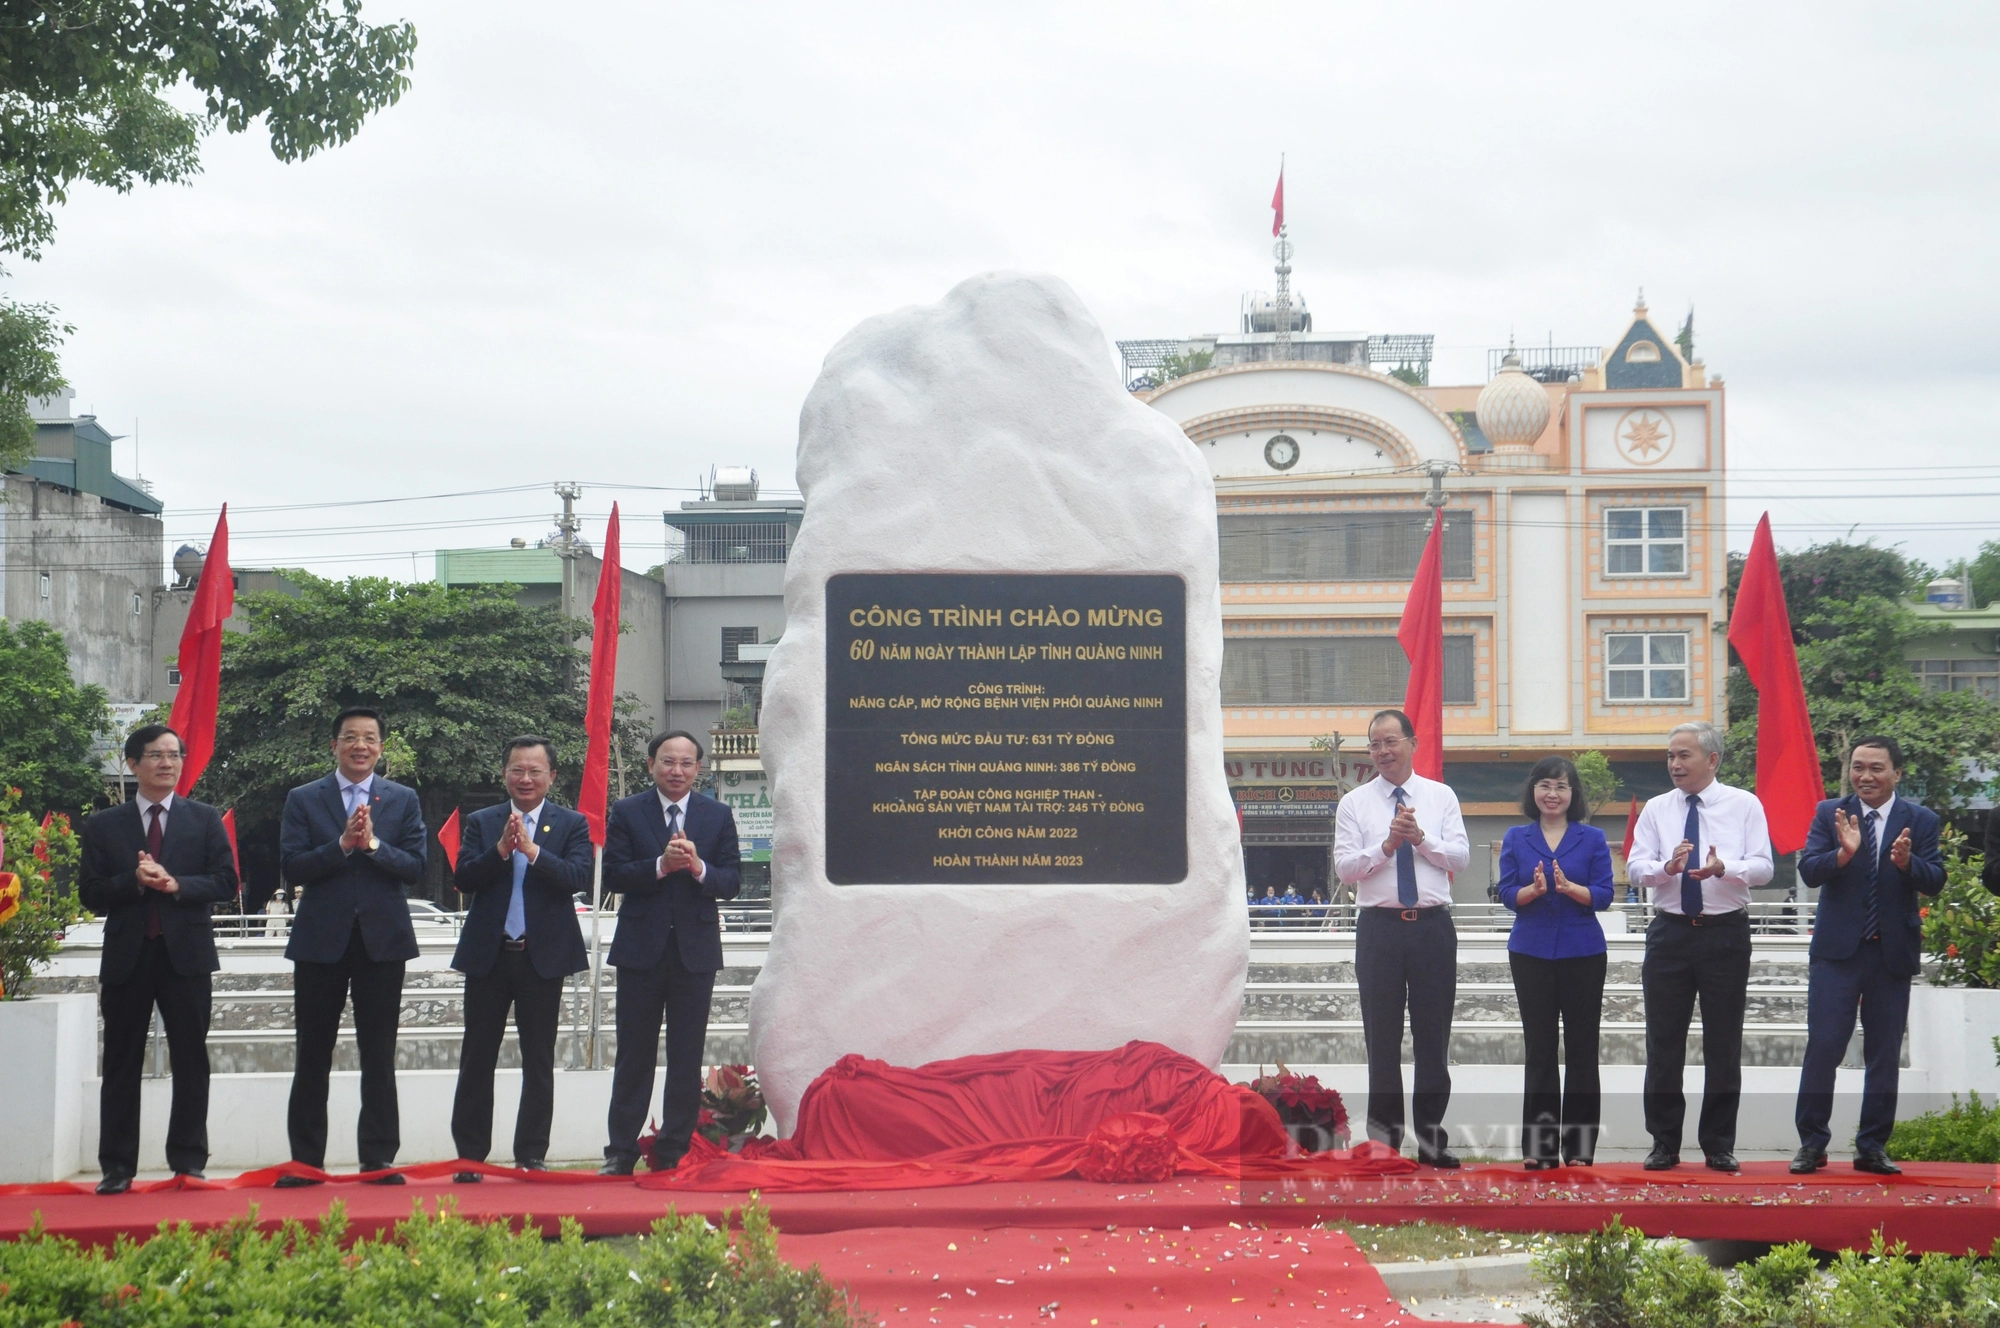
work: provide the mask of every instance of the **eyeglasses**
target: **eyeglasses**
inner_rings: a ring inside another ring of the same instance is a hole
[[[1543,781],[1535,784],[1535,791],[1538,795],[1545,793],[1569,793],[1569,786],[1566,782],[1556,781]]]
[[[518,778],[547,777],[550,773],[546,768],[538,767],[509,766],[504,773],[509,779]]]
[[[376,747],[381,745],[382,740],[377,737],[367,736],[344,735],[337,740],[338,745],[347,748],[361,748]]]
[[[143,762],[158,764],[170,764],[182,762],[185,754],[179,750],[146,750],[139,759]]]
[[[663,759],[654,763],[660,768],[677,771],[698,769],[700,762],[696,760],[678,759]]]
[[[1381,751],[1393,751],[1411,740],[1400,737],[1399,738],[1379,740],[1371,740],[1368,745],[1368,750],[1372,752]]]

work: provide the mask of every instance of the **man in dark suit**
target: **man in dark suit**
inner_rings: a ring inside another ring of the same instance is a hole
[[[80,901],[105,919],[100,977],[104,1030],[103,1075],[100,1095],[99,1194],[125,1193],[137,1171],[144,1055],[154,1007],[159,1008],[171,1055],[172,1097],[166,1140],[167,1161],[175,1173],[201,1179],[208,1158],[207,1120],[210,1072],[205,1041],[210,1021],[211,973],[219,967],[209,908],[236,895],[238,875],[221,817],[211,806],[176,796],[185,754],[180,736],[165,725],[152,724],[136,729],[123,746],[126,763],[139,782],[135,800],[88,816],[81,826]]]
[[[546,801],[557,757],[548,739],[530,735],[511,739],[503,752],[503,776],[510,799],[467,818],[455,876],[456,888],[472,901],[451,966],[465,974],[465,1026],[451,1128],[459,1157],[483,1162],[491,1147],[494,1073],[510,1006],[514,1014],[522,1067],[522,1086],[512,1147],[516,1167],[545,1170],[553,1109],[555,1047],[565,977],[589,967],[573,896],[589,886],[594,852],[584,816]],[[459,1172],[454,1179],[468,1184],[482,1180],[479,1172]]]
[[[336,717],[332,746],[338,769],[321,780],[291,790],[285,803],[280,840],[281,869],[293,887],[303,887],[285,956],[294,962],[295,1073],[287,1114],[292,1159],[316,1168],[324,1166],[329,1078],[342,1013],[351,993],[361,1069],[361,1107],[356,1138],[362,1172],[382,1171],[391,1166],[401,1143],[395,1077],[395,1048],[405,964],[419,953],[404,891],[423,877],[428,840],[417,794],[374,773],[386,738],[382,715],[374,709],[350,706]],[[277,1183],[288,1186],[317,1182],[286,1176]],[[401,1184],[401,1175],[384,1175],[378,1183]]]
[[[603,887],[623,896],[609,962],[617,968],[616,1055],[603,1174],[631,1174],[640,1155],[638,1135],[647,1115],[663,1015],[667,1026],[667,1065],[658,1137],[651,1163],[655,1170],[671,1169],[688,1149],[699,1111],[702,1059],[715,974],[723,965],[717,901],[736,897],[740,882],[740,861],[734,817],[726,805],[693,790],[704,751],[693,735],[676,729],[651,740],[647,763],[657,788],[617,802],[607,818]]]
[[[1895,739],[1869,736],[1855,743],[1848,766],[1853,795],[1820,803],[1798,866],[1800,880],[1822,890],[1810,950],[1807,1041],[1795,1118],[1801,1144],[1789,1170],[1807,1175],[1826,1165],[1836,1073],[1851,1038],[1858,1011],[1863,1030],[1864,1084],[1854,1163],[1858,1171],[1887,1175],[1901,1174],[1885,1152],[1896,1114],[1899,1067],[1912,978],[1920,970],[1920,895],[1935,895],[1945,883],[1938,815],[1895,794],[1904,760]]]

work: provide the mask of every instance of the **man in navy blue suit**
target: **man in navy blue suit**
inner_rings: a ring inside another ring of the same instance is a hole
[[[510,800],[476,812],[465,823],[454,883],[472,902],[451,965],[465,976],[465,1026],[452,1119],[453,1140],[461,1158],[484,1162],[491,1147],[494,1073],[511,1005],[516,1025],[522,1070],[522,1086],[512,1147],[517,1168],[545,1170],[553,1112],[554,1058],[565,977],[589,967],[573,897],[589,884],[594,853],[584,816],[547,801],[557,756],[546,738],[527,734],[510,740],[503,752],[503,776]],[[459,1172],[455,1181],[480,1182],[479,1172]]]
[[[295,1072],[287,1114],[292,1159],[318,1169],[325,1161],[329,1079],[340,1019],[351,992],[361,1071],[361,1107],[356,1135],[362,1171],[386,1171],[401,1146],[394,1057],[406,961],[419,955],[405,889],[421,881],[427,853],[427,834],[416,792],[375,774],[386,734],[379,710],[350,706],[336,717],[331,745],[338,769],[324,778],[290,791],[284,808],[280,846],[281,869],[292,886],[303,887],[285,956],[294,962]],[[277,1183],[287,1187],[318,1182],[288,1175]],[[380,1176],[378,1183],[401,1184],[401,1175]]]
[[[1886,1175],[1901,1174],[1885,1152],[1895,1117],[1900,1056],[1908,1010],[1910,979],[1919,971],[1921,931],[1918,895],[1935,895],[1945,882],[1938,815],[1895,794],[1904,763],[1900,747],[1893,738],[1867,737],[1855,742],[1849,764],[1851,796],[1821,802],[1797,866],[1801,880],[1822,890],[1810,950],[1808,1036],[1795,1117],[1801,1144],[1789,1170],[1808,1175],[1826,1165],[1836,1071],[1850,1041],[1858,1012],[1863,1031],[1864,1086],[1853,1166],[1860,1171]]]
[[[90,815],[81,826],[80,900],[104,919],[100,979],[104,1027],[103,1076],[100,1094],[99,1195],[129,1191],[138,1163],[144,1054],[156,1006],[160,1013],[171,1055],[172,1093],[166,1136],[166,1159],[176,1174],[202,1179],[208,1155],[207,1123],[210,1076],[206,1039],[211,1017],[211,973],[219,967],[211,920],[211,906],[235,898],[238,884],[233,855],[220,815],[210,806],[176,795],[186,753],[180,735],[164,725],[148,724],[131,733],[124,745],[125,758],[139,785],[134,800]]]
[[[647,763],[657,788],[617,802],[607,818],[603,888],[623,896],[609,961],[617,970],[617,1048],[603,1174],[631,1174],[640,1155],[638,1136],[649,1106],[662,1020],[667,1025],[667,1064],[659,1130],[651,1163],[655,1170],[671,1169],[687,1151],[699,1112],[702,1061],[715,974],[723,964],[717,904],[737,896],[741,861],[733,815],[726,805],[693,790],[704,751],[693,735],[676,729],[651,740]]]

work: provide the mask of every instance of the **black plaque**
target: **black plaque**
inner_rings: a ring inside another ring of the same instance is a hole
[[[1185,583],[1177,576],[1152,575],[848,574],[827,581],[826,873],[833,884],[1176,883],[1187,876]]]

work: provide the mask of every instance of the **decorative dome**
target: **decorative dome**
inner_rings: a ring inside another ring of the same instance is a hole
[[[1510,341],[1509,351],[1503,358],[1500,371],[1482,391],[1476,403],[1476,416],[1480,428],[1498,451],[1530,449],[1547,426],[1551,408],[1547,393],[1543,386],[1522,369],[1520,357]]]

